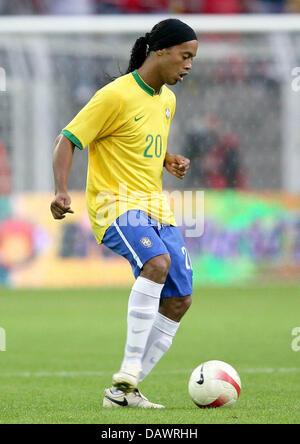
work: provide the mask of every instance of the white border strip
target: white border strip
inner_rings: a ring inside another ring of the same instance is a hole
[[[122,232],[120,228],[117,224],[115,220],[114,222],[114,225],[122,239],[132,254],[138,265],[140,269],[141,267],[142,269],[143,265],[139,257],[133,249],[126,238]]]

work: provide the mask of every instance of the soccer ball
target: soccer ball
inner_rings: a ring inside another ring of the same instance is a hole
[[[200,364],[191,374],[188,386],[189,393],[194,403],[200,408],[211,408],[232,405],[238,401],[241,389],[241,381],[239,375],[233,367],[224,362],[216,360],[212,360]]]

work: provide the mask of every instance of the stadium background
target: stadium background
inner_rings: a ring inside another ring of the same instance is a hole
[[[126,70],[131,46],[143,27],[156,23],[161,14],[187,13],[186,20],[198,24],[200,44],[192,75],[181,85],[174,88],[177,98],[177,110],[169,140],[169,151],[184,154],[191,159],[191,169],[183,183],[165,174],[164,185],[167,190],[205,190],[205,233],[199,238],[185,238],[191,252],[196,284],[229,284],[267,279],[296,280],[300,269],[300,230],[299,119],[300,115],[299,94],[293,69],[300,65],[300,30],[291,25],[290,32],[280,32],[283,23],[288,23],[299,10],[298,1],[176,0],[58,1],[39,0],[18,2],[1,0],[0,8],[0,65],[5,75],[5,85],[0,94],[0,286],[22,287],[125,286],[132,282],[131,272],[126,262],[95,243],[86,212],[84,194],[88,151],[76,151],[69,182],[74,214],[59,222],[52,220],[49,209],[53,193],[52,164],[52,148],[55,137],[97,90],[107,82],[110,76],[117,76]],[[206,32],[201,31],[206,18],[198,14],[222,15],[227,26],[240,15],[249,19],[248,27],[238,32],[220,32],[217,25]],[[276,19],[283,18],[277,32],[265,32],[270,19],[269,13],[276,13]],[[257,13],[266,13],[261,29],[254,24]],[[87,31],[89,19],[93,29]]]
[[[300,221],[300,139],[300,34],[299,1],[267,0],[0,0],[0,423],[94,423],[107,425],[122,424],[192,424],[299,423],[300,413],[299,371],[300,333],[299,321]],[[76,152],[70,179],[73,213],[63,221],[53,221],[49,208],[53,196],[52,157],[54,139],[61,129],[108,78],[126,71],[130,49],[136,37],[148,31],[159,19],[185,13],[184,20],[197,29],[200,44],[192,75],[174,89],[177,96],[177,109],[170,136],[170,151],[183,153],[191,158],[191,169],[183,182],[165,174],[165,190],[204,191],[204,234],[198,238],[186,237],[196,275],[192,309],[184,317],[171,349],[140,386],[142,392],[152,401],[167,405],[163,411],[102,408],[103,389],[111,385],[111,377],[118,367],[124,350],[127,304],[132,275],[127,263],[95,243],[86,212],[84,191],[88,151]],[[191,401],[186,387],[193,368],[210,359],[224,360],[236,368],[242,379],[242,393],[238,403],[231,409],[199,410]]]

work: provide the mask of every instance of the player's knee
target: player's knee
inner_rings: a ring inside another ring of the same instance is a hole
[[[192,296],[190,295],[183,298],[183,307],[184,313],[189,309],[192,303]]]
[[[175,315],[179,318],[183,317],[183,316],[190,307],[192,302],[192,298],[190,295],[188,296],[176,298],[174,301],[174,305],[173,306]]]
[[[153,258],[149,261],[150,268],[151,268],[153,272],[160,274],[163,276],[167,276],[171,263],[171,259],[169,255],[167,254],[163,254],[165,255],[160,255]]]
[[[189,296],[179,297],[173,297],[162,299],[160,307],[160,312],[165,316],[177,322],[179,322],[191,305],[192,301],[192,298],[190,294]]]
[[[165,255],[161,255],[151,258],[145,265],[144,264],[142,276],[143,275],[151,280],[158,281],[156,280],[163,281],[166,279],[171,263],[171,259],[169,255],[167,254],[163,254]]]

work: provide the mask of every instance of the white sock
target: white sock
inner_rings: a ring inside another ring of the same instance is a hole
[[[142,372],[140,378],[141,382],[150,372],[156,364],[161,358],[169,349],[172,344],[173,339],[180,325],[180,323],[172,320],[164,316],[160,313],[158,313],[152,327],[145,349],[144,355],[142,359]]]
[[[138,277],[132,288],[128,304],[127,329],[127,337],[125,349],[125,354],[121,368],[123,368],[128,364],[134,364],[141,368],[141,362],[145,349],[146,343],[156,315],[158,311],[160,296],[164,284],[159,284],[142,277]]]

